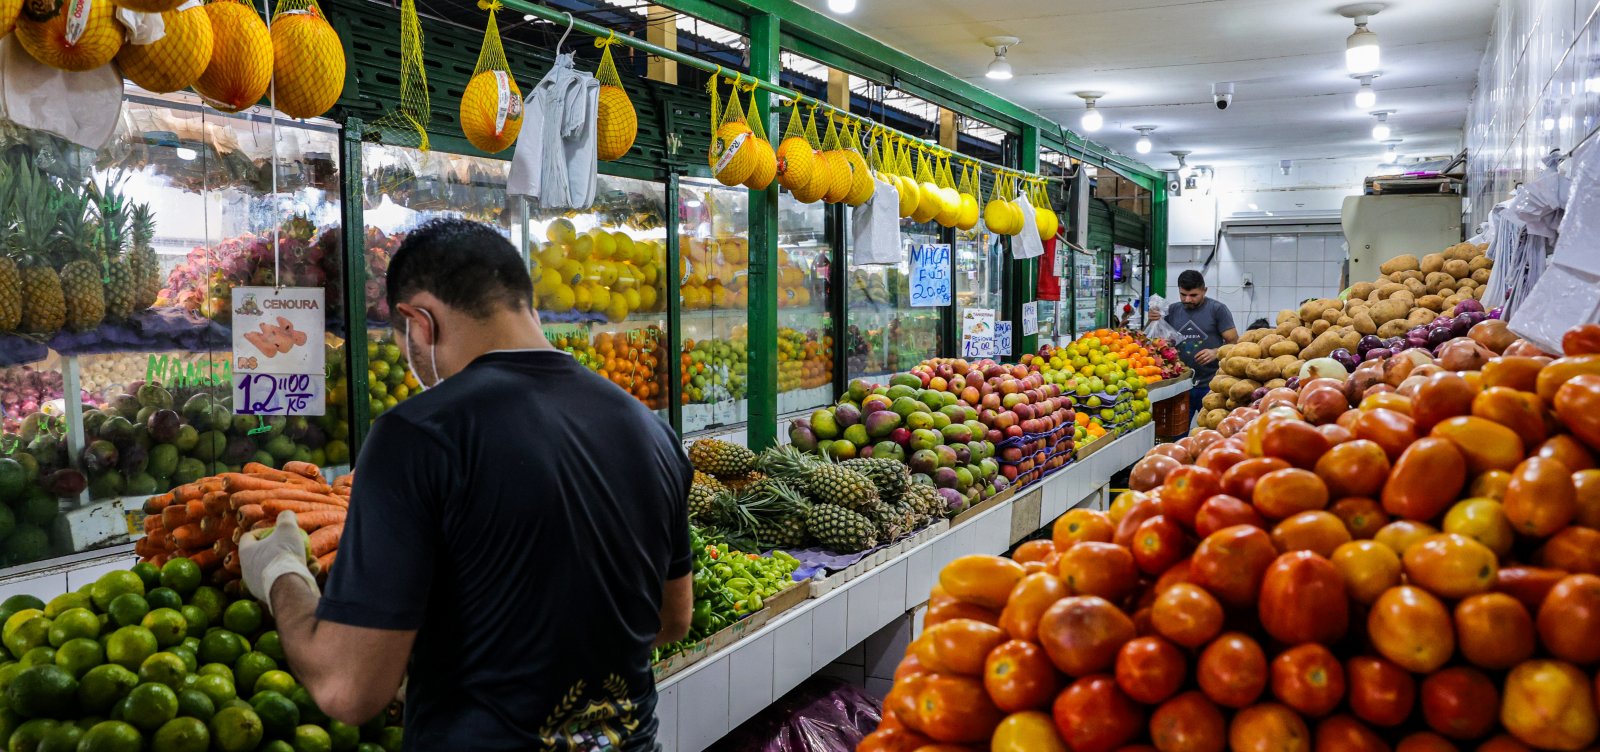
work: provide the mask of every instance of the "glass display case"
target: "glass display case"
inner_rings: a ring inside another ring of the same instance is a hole
[[[1146,318],[1145,306],[1147,297],[1146,287],[1148,278],[1144,262],[1145,253],[1138,249],[1119,245],[1114,248],[1109,271],[1112,287],[1112,316],[1120,324],[1125,321],[1136,328],[1141,328]]]
[[[918,223],[903,219],[901,238],[907,249],[897,265],[849,265],[848,316],[845,349],[847,378],[883,382],[891,374],[908,369],[925,359],[941,355],[949,349],[942,340],[942,308],[932,307],[913,308],[910,304],[909,268],[910,248],[923,244],[942,242],[942,229],[934,223]]]
[[[827,233],[828,208],[824,203],[801,204],[789,192],[781,192],[779,201],[778,232],[778,410],[780,414],[823,407],[833,402],[833,320],[830,297],[830,278],[835,268],[835,253]]]
[[[748,226],[748,191],[743,188],[729,188],[709,179],[685,178],[679,183],[678,200],[680,268],[680,354],[683,397],[682,430],[685,434],[744,422],[748,416],[748,333],[747,318]]]
[[[1075,338],[1085,333],[1108,325],[1109,307],[1106,290],[1109,253],[1097,251],[1092,254],[1077,252],[1072,253],[1073,268],[1072,281],[1073,305],[1075,316]]]
[[[1004,247],[1000,235],[984,231],[980,228],[969,232],[957,231],[953,248],[953,285],[955,312],[958,322],[964,309],[987,309],[995,311],[997,320],[1004,320],[1007,314],[1003,307],[1004,273]]]

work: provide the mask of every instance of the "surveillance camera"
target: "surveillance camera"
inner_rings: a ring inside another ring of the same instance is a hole
[[[1182,183],[1175,179],[1167,181],[1167,190],[1170,195],[1181,195],[1182,191]]]
[[[1234,94],[1234,83],[1217,83],[1213,85],[1213,97],[1216,107],[1220,110],[1224,110],[1228,109],[1232,102]]]

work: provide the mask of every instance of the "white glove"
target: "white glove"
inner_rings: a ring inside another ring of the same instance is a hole
[[[258,540],[253,532],[245,532],[240,540],[239,553],[243,579],[248,590],[272,613],[271,588],[280,577],[292,575],[302,578],[312,590],[320,596],[320,590],[306,563],[306,538],[302,535],[293,512],[283,512],[277,519],[275,526],[266,537]]]

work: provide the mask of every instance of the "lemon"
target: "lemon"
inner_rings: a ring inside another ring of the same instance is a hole
[[[264,616],[264,610],[259,603],[249,600],[238,600],[228,606],[223,615],[223,625],[225,629],[242,635],[247,634],[254,634],[260,630]]]
[[[173,689],[181,688],[189,671],[187,662],[179,655],[169,652],[161,652],[148,657],[141,665],[138,672],[141,682],[163,685]]]
[[[191,717],[178,717],[163,724],[155,734],[152,741],[152,752],[205,752],[210,746],[210,733],[204,721]]]
[[[80,679],[93,669],[104,663],[103,648],[97,640],[79,637],[69,640],[56,651],[54,662],[73,676]]]
[[[122,570],[117,570],[105,574],[94,583],[91,592],[95,608],[102,612],[107,610],[112,600],[118,596],[126,593],[145,594],[144,582],[139,576],[130,571]]]
[[[179,611],[169,608],[161,608],[152,611],[142,620],[141,625],[154,635],[159,646],[166,647],[181,644],[187,632],[187,622]]]
[[[279,670],[270,670],[260,675],[253,687],[253,693],[258,694],[264,692],[274,692],[287,696],[291,695],[298,686],[292,675],[285,671]]]
[[[148,602],[142,595],[127,593],[114,598],[107,612],[113,623],[120,627],[139,624],[150,610]]]
[[[55,619],[63,613],[72,609],[86,609],[93,606],[91,598],[86,594],[75,592],[69,592],[56,596],[44,608],[44,613],[47,618]]]
[[[48,644],[48,636],[51,622],[39,609],[24,609],[12,615],[6,622],[0,633],[0,639],[13,657],[19,659],[33,648]]]
[[[140,752],[143,748],[143,740],[138,730],[128,723],[112,720],[98,723],[89,729],[80,740],[79,752]]]
[[[57,616],[51,624],[48,633],[49,644],[58,648],[67,642],[76,638],[97,638],[101,631],[101,618],[89,610],[81,607],[68,609]]]
[[[116,664],[104,664],[90,669],[81,677],[78,692],[78,701],[83,710],[92,714],[103,714],[139,684],[139,678],[133,671]]]
[[[106,646],[107,660],[130,670],[135,670],[148,658],[158,652],[159,644],[155,635],[147,628],[140,626],[121,627],[109,637]]]
[[[157,683],[143,683],[134,688],[127,697],[126,720],[137,728],[145,732],[152,732],[177,716],[178,702],[176,694],[169,686]]]
[[[260,717],[253,710],[237,707],[231,707],[219,711],[211,720],[209,725],[214,747],[221,752],[249,752],[259,745],[263,736],[263,729]]]

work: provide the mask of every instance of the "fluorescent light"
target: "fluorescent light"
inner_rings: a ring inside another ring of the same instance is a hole
[[[1008,80],[1014,77],[1013,69],[1002,52],[989,64],[986,73],[987,78],[995,80]]]
[[[1356,18],[1356,30],[1347,38],[1346,61],[1348,72],[1362,74],[1377,70],[1381,63],[1381,54],[1377,34],[1366,28],[1367,19],[1364,15]]]
[[[1089,109],[1085,112],[1080,121],[1080,124],[1085,131],[1090,132],[1098,131],[1103,125],[1103,117],[1091,104]]]
[[[1387,124],[1380,122],[1373,127],[1372,132],[1372,136],[1374,140],[1382,141],[1387,139],[1391,136],[1392,132],[1391,128]]]
[[[1355,96],[1355,106],[1359,109],[1365,109],[1370,108],[1376,105],[1377,99],[1375,93],[1369,85],[1363,84]]]
[[[856,0],[828,0],[828,7],[831,12],[841,14],[845,14],[853,12],[857,6]]]

